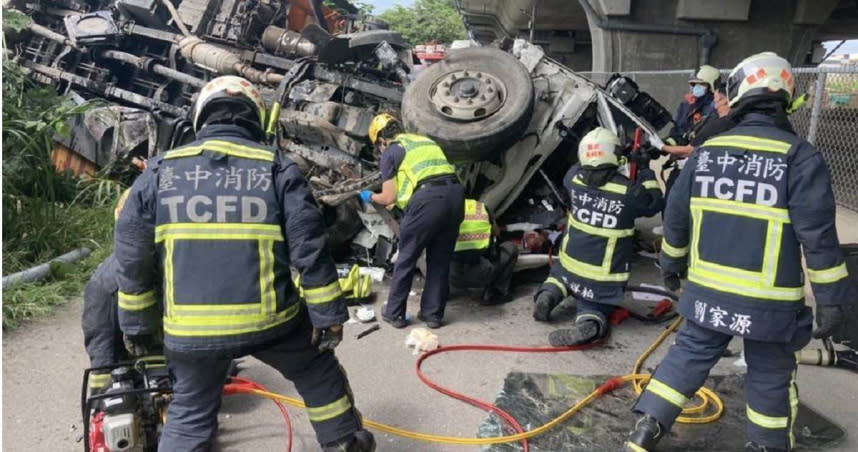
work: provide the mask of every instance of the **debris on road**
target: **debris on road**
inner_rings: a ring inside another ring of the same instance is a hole
[[[423,352],[434,350],[440,347],[438,336],[431,332],[425,328],[415,328],[410,331],[405,341],[405,346],[413,348],[413,354],[417,355]]]

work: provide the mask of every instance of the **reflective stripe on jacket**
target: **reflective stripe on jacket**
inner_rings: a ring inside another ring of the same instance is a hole
[[[288,332],[301,308],[289,269],[292,265],[301,272],[305,298],[314,326],[321,328],[341,323],[348,318],[334,266],[326,247],[323,218],[306,183],[293,163],[241,136],[241,129],[233,126],[215,126],[210,136],[167,153],[136,180],[116,227],[116,254],[120,265],[119,292],[120,322],[126,334],[153,333],[163,326],[167,350],[185,353],[238,353],[246,348],[269,342]],[[160,282],[164,297],[156,297],[154,289]],[[154,313],[163,309],[163,317]]]
[[[662,193],[651,170],[642,168],[635,183],[618,173],[608,182],[599,187],[590,187],[583,182],[580,168],[576,165],[566,174],[564,182],[571,198],[571,210],[567,219],[567,229],[561,248],[559,263],[570,276],[571,280],[579,282],[594,290],[594,298],[611,297],[627,283],[629,276],[630,262],[633,251],[634,221],[637,217],[654,215],[660,211],[663,205]]]
[[[687,268],[689,282],[682,296],[681,310],[685,316],[708,328],[760,340],[788,342],[796,330],[800,312],[804,310],[800,244],[804,247],[809,276],[818,304],[838,304],[851,302],[851,290],[834,226],[835,206],[828,171],[822,156],[808,143],[789,130],[776,126],[773,118],[751,112],[736,127],[707,141],[693,153],[672,191],[665,216],[665,234],[661,257],[663,270],[683,274]]]
[[[455,169],[448,161],[441,148],[432,140],[423,136],[411,134],[398,134],[393,141],[400,144],[405,150],[405,155],[397,171],[395,179],[396,197],[396,205],[401,209],[405,209],[416,187],[422,180],[432,177],[444,175],[455,175]]]
[[[465,204],[464,219],[459,228],[459,235],[455,247],[456,252],[471,250],[482,250],[486,249],[490,246],[492,227],[488,211],[483,203],[472,199],[466,199]]]

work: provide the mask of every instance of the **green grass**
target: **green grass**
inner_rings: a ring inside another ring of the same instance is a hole
[[[74,249],[84,246],[94,251],[86,260],[72,264],[55,265],[50,279],[42,282],[23,284],[3,291],[2,320],[4,328],[14,328],[26,320],[48,312],[71,297],[80,295],[87,280],[96,266],[110,254],[112,246],[113,208],[124,183],[113,180],[126,169],[126,161],[106,168],[95,179],[84,181],[69,174],[56,172],[51,159],[53,143],[57,136],[70,136],[68,119],[83,113],[97,103],[91,102],[75,104],[69,96],[58,93],[54,87],[37,84],[14,62],[8,59],[4,39],[2,57],[2,176],[2,259],[4,276],[48,261]],[[26,24],[26,15],[4,14],[4,31],[17,29]],[[128,184],[133,176],[129,176],[122,181]]]
[[[58,223],[54,225],[55,230],[52,234],[46,233],[44,229],[35,229],[31,235],[32,239],[25,237],[19,240],[4,240],[3,247],[4,274],[9,274],[49,260],[71,250],[82,246],[90,248],[92,252],[87,258],[72,264],[55,265],[52,269],[52,276],[45,281],[18,285],[3,291],[2,310],[2,321],[4,329],[16,328],[24,321],[52,312],[55,307],[74,297],[81,295],[86,282],[94,270],[112,251],[113,208],[109,206],[91,207],[72,205],[55,209]],[[45,242],[45,235],[51,235],[50,240],[65,243],[57,248],[44,248],[36,254],[32,254],[33,242]]]

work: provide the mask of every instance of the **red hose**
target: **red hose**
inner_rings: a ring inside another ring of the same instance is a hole
[[[517,433],[524,433],[523,428],[512,416],[494,405],[465,395],[444,387],[430,380],[422,371],[422,363],[432,356],[446,352],[465,351],[511,352],[528,353],[551,353],[586,350],[603,343],[606,337],[596,342],[582,345],[563,347],[536,347],[493,345],[456,345],[441,347],[424,353],[416,360],[416,373],[419,379],[430,388],[450,397],[486,411],[494,413],[504,420]],[[267,388],[260,384],[248,379],[236,376],[231,378],[231,383],[224,386],[223,395],[231,395],[241,393],[251,393],[256,389],[268,392]],[[288,412],[282,403],[272,399],[280,410],[286,424],[288,435],[287,452],[291,452],[293,441],[293,429]],[[604,393],[609,392],[622,384],[622,380],[615,378],[604,383],[599,389]],[[525,438],[521,443],[524,452],[529,452],[529,446]]]
[[[236,376],[231,378],[231,383],[225,385],[223,391],[224,395],[229,395],[241,393],[252,393],[252,389],[256,389],[268,392],[266,387],[254,381]],[[271,399],[279,409],[285,422],[288,435],[286,451],[291,452],[293,441],[293,430],[290,417],[286,408],[279,400]]]
[[[535,347],[492,345],[455,345],[442,347],[426,352],[419,357],[416,363],[416,372],[419,379],[429,387],[443,394],[471,405],[496,414],[502,418],[518,433],[524,433],[523,429],[513,417],[499,408],[489,403],[467,396],[444,387],[430,380],[423,372],[421,367],[423,362],[430,357],[442,353],[460,351],[520,352],[531,353],[551,353],[584,350],[594,347],[604,341],[603,339],[595,343],[565,347]],[[524,452],[530,451],[526,439],[521,441]]]

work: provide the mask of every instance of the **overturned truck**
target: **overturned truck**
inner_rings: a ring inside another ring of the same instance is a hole
[[[355,196],[360,190],[379,185],[378,160],[367,138],[368,123],[378,112],[389,112],[401,117],[407,130],[433,137],[456,166],[469,197],[481,199],[509,231],[551,227],[562,223],[567,194],[562,190],[562,176],[576,160],[577,141],[597,124],[616,131],[630,143],[635,132],[651,138],[670,120],[667,112],[626,78],[617,77],[605,89],[545,56],[541,49],[522,40],[498,42],[489,47],[471,47],[449,51],[445,59],[415,74],[411,50],[398,34],[360,17],[350,3],[336,0],[337,11],[325,7],[319,0],[20,0],[10,3],[32,19],[24,31],[7,39],[15,58],[38,79],[73,93],[81,101],[97,97],[109,102],[87,111],[65,145],[99,166],[118,158],[148,158],[193,139],[188,113],[205,81],[220,75],[240,75],[259,85],[272,114],[267,128],[273,143],[301,166],[326,214],[332,246],[342,249],[365,248],[366,260],[384,263],[391,246],[375,247],[379,239],[391,241],[390,233],[372,213],[364,212]]]

